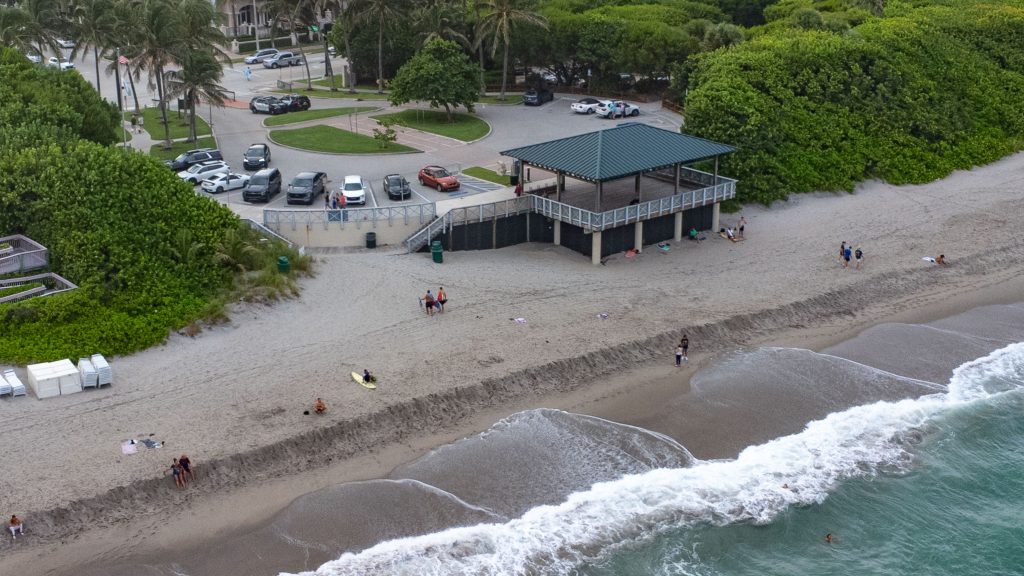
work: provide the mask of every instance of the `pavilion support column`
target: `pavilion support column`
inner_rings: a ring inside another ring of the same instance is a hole
[[[641,201],[641,174],[637,174],[635,177],[635,196],[638,202]]]
[[[714,162],[714,178],[713,185],[717,185],[718,181],[719,165],[719,157],[715,155]]]
[[[554,220],[553,225],[553,244],[557,246],[561,245],[561,220]]]
[[[596,192],[597,190],[596,199],[596,204],[595,211],[599,213],[602,212],[602,201],[603,187],[603,183],[599,181],[596,185]]]
[[[592,246],[591,248],[592,252],[591,256],[593,265],[597,265],[601,263],[602,249],[602,231],[592,231]]]
[[[561,202],[562,191],[563,192],[565,188],[565,175],[562,173],[558,173],[556,176],[556,201]],[[558,244],[558,242],[555,243]]]
[[[643,244],[643,231],[644,221],[639,221],[635,223],[634,234],[634,249],[638,252],[642,252]]]
[[[716,201],[713,205],[712,222],[712,231],[716,233],[720,230],[720,203]]]
[[[674,241],[679,243],[682,239],[683,227],[683,212],[676,212],[674,216]]]

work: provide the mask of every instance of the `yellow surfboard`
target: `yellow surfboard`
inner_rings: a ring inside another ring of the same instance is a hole
[[[354,381],[369,389],[375,389],[377,388],[376,384],[372,382],[368,382],[364,381],[363,377],[360,373],[352,372],[351,376]]]

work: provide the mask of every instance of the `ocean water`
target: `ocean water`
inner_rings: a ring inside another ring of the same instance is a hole
[[[745,370],[747,387],[754,362],[769,380],[781,378],[810,397],[806,411],[842,405],[792,432],[743,449],[736,458],[717,460],[688,459],[684,441],[673,451],[670,439],[652,438],[657,450],[645,444],[633,470],[622,469],[636,452],[636,439],[647,433],[609,423],[587,441],[603,448],[586,461],[614,461],[603,480],[523,511],[499,498],[484,507],[498,519],[382,542],[327,562],[307,575],[561,575],[565,576],[867,574],[1024,575],[1024,346],[1020,323],[1003,330],[988,330],[993,316],[1002,322],[1023,312],[1019,306],[998,310],[980,309],[972,316],[925,325],[889,325],[822,354],[788,349],[764,349],[740,353],[721,363],[727,374]],[[473,483],[434,472],[439,491],[464,493],[469,485],[489,485],[477,494],[495,492],[493,481],[506,477],[494,455],[511,449],[505,432],[523,421],[555,421],[572,422],[582,416],[536,411],[516,416],[462,447],[439,451],[405,470],[412,476],[464,465],[475,454],[488,454],[487,435],[501,438]],[[708,406],[730,403],[728,379],[714,372],[696,390],[717,399]],[[857,381],[871,389],[922,386],[887,400],[858,403],[865,396]],[[513,492],[528,479],[522,473],[502,488]],[[820,382],[808,376],[825,365],[833,372]],[[765,409],[768,424],[790,404]],[[610,448],[606,439],[622,434],[630,439]],[[582,442],[569,442],[577,463]],[[673,453],[681,460],[674,466],[661,466]],[[886,370],[871,367],[872,357],[879,357]],[[826,532],[835,536],[832,544],[824,542]],[[542,486],[555,480],[539,476]],[[897,363],[900,353],[911,361]]]

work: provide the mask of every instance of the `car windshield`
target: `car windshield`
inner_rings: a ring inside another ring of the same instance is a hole
[[[346,182],[344,185],[344,191],[357,191],[362,190],[362,186],[360,182]]]
[[[448,172],[444,169],[436,169],[434,172],[434,176],[438,178],[442,178],[450,176]]]
[[[174,159],[174,162],[177,163],[184,162],[187,158],[188,154],[186,153],[182,153]]]
[[[260,157],[264,154],[262,148],[251,148],[246,151],[245,157],[253,158]]]
[[[297,178],[293,180],[292,185],[298,187],[308,187],[312,185],[312,179],[308,178]]]
[[[254,176],[250,181],[250,184],[266,184],[268,180],[269,179],[265,176],[261,176],[257,175],[258,176]]]
[[[188,172],[193,173],[195,173],[205,169],[207,167],[205,167],[201,165],[194,165],[188,169]]]

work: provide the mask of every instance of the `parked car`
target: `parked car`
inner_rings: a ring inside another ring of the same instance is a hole
[[[49,57],[47,63],[48,67],[58,68],[63,71],[73,69],[75,68],[75,64],[63,58],[53,57]]]
[[[255,170],[268,167],[271,159],[271,153],[268,145],[264,143],[258,143],[250,146],[243,155],[243,169],[248,170]]]
[[[546,89],[529,89],[522,95],[523,103],[526,105],[532,105],[539,106],[546,102],[552,101],[554,97],[553,93]]]
[[[303,203],[308,205],[312,205],[316,197],[321,194],[325,193],[325,189],[327,180],[327,175],[323,172],[304,172],[297,174],[288,187],[286,204],[294,204]]]
[[[262,63],[264,67],[275,69],[284,66],[294,66],[303,64],[302,57],[291,52],[278,52],[278,53],[264,59]]]
[[[604,118],[611,118],[631,116],[635,117],[639,115],[640,111],[639,106],[621,101],[605,101],[596,110],[597,115]]]
[[[265,113],[274,115],[287,112],[287,107],[281,103],[279,98],[272,96],[258,96],[251,99],[249,107],[252,113]]]
[[[608,101],[604,101],[591,97],[585,97],[571,104],[571,110],[576,113],[585,114],[592,114],[596,112],[598,107],[606,103]]]
[[[460,186],[460,182],[444,168],[439,166],[430,165],[421,169],[418,175],[418,179],[421,185],[436,188],[439,192],[446,191],[458,190]]]
[[[67,49],[71,49],[75,47],[75,41],[68,39],[61,38],[56,40],[56,43],[62,48]]]
[[[35,64],[41,63],[42,59],[41,55],[36,52],[32,52],[26,54],[27,59],[31,62]]]
[[[369,191],[361,176],[357,175],[349,175],[344,178],[340,191],[344,196],[347,204],[352,204],[365,205],[367,196]]]
[[[178,173],[179,177],[193,186],[210,177],[217,174],[226,174],[230,172],[229,166],[224,161],[209,161],[194,165],[187,169]]]
[[[309,109],[311,105],[310,99],[306,96],[298,94],[289,94],[278,99],[278,100],[284,107],[286,111],[304,111]]]
[[[282,178],[278,169],[274,168],[268,168],[259,171],[251,177],[248,185],[244,188],[242,197],[244,201],[249,202],[259,201],[268,202],[277,194],[281,191],[282,183]]]
[[[229,173],[218,173],[202,181],[201,185],[201,189],[206,192],[213,194],[218,194],[226,191],[243,188],[249,184],[250,176],[246,174]]]
[[[165,164],[173,171],[178,172],[185,170],[196,164],[208,161],[223,160],[221,152],[217,149],[205,148],[200,148],[186,151],[172,160],[165,161]]]
[[[411,197],[412,192],[408,181],[403,176],[396,174],[391,174],[384,177],[383,184],[384,189],[390,199],[402,200]]]
[[[261,63],[266,59],[279,53],[279,50],[275,48],[266,48],[258,51],[255,54],[245,57],[244,62],[246,64],[257,64]]]

